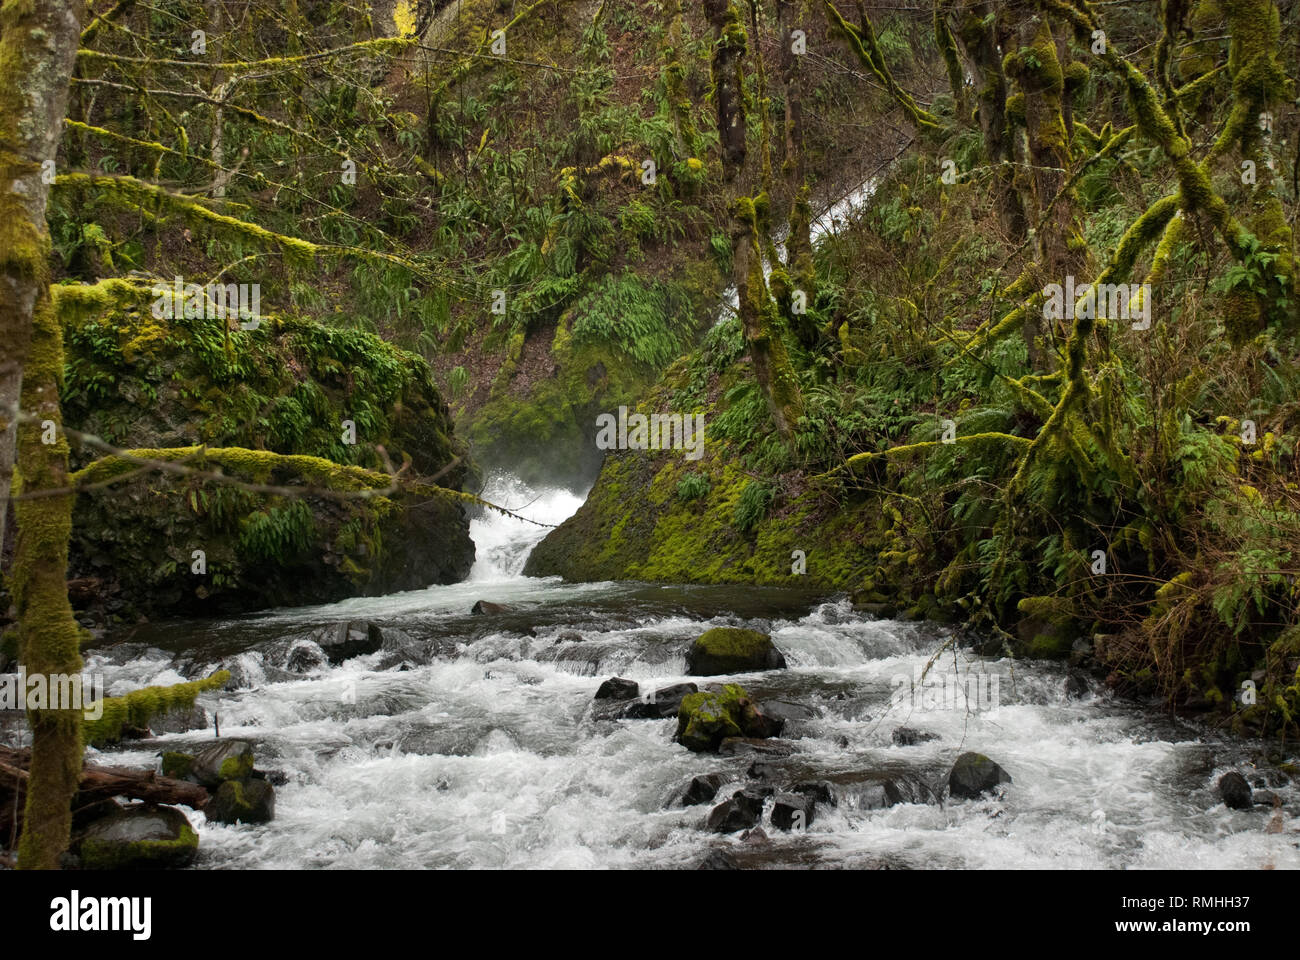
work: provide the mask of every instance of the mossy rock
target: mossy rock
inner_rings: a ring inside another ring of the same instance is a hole
[[[226,781],[246,779],[252,775],[254,766],[254,756],[252,744],[245,740],[222,740],[212,744],[202,750],[194,757],[191,774],[197,782],[209,788],[217,788]]]
[[[777,736],[783,727],[782,721],[764,716],[743,688],[735,684],[728,684],[719,692],[698,692],[684,697],[679,708],[676,740],[692,752],[716,752],[725,739],[737,737],[748,738],[765,738]]]
[[[161,757],[161,767],[163,776],[174,779],[186,779],[190,777],[192,772],[194,761],[193,755],[177,751],[165,751]]]
[[[90,824],[82,834],[77,845],[83,868],[94,870],[117,870],[183,868],[192,864],[197,854],[198,837],[184,814],[176,808],[141,804],[122,809]]]
[[[696,676],[708,676],[786,668],[786,660],[767,634],[752,630],[719,627],[708,630],[695,640],[686,653],[687,673]]]
[[[274,819],[275,803],[274,789],[270,783],[259,779],[243,779],[239,780],[228,780],[222,783],[204,809],[204,813],[210,821],[231,824],[239,823],[250,824],[268,823]]]

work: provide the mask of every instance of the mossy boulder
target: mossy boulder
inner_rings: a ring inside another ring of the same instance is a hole
[[[252,824],[268,823],[274,819],[275,805],[274,789],[270,783],[259,779],[229,780],[222,783],[203,810],[209,821],[231,824],[237,823]]]
[[[76,846],[83,868],[94,870],[116,870],[182,868],[192,864],[197,854],[198,837],[184,814],[177,808],[140,804],[124,808],[90,824],[82,834]]]
[[[692,752],[716,752],[725,739],[734,737],[765,738],[778,736],[782,727],[781,721],[764,716],[744,689],[736,684],[728,684],[719,692],[706,691],[687,695],[682,701],[678,713],[678,723],[675,739]]]
[[[195,756],[191,767],[190,776],[197,782],[208,788],[217,788],[226,781],[246,779],[252,775],[254,766],[254,754],[252,745],[249,741],[232,739],[218,741],[206,747]]]
[[[291,456],[243,448],[191,448],[132,451],[132,457],[109,457],[78,473],[79,482],[102,486],[77,498],[69,564],[74,575],[96,578],[103,617],[125,620],[173,615],[227,615],[269,607],[331,602],[349,596],[382,594],[462,581],[473,564],[474,551],[462,494],[414,481],[396,484],[383,473],[306,456]],[[182,464],[189,469],[231,478],[238,483],[139,469],[138,459]]]
[[[53,293],[67,343],[62,412],[68,427],[97,436],[130,454],[106,457],[94,446],[74,443],[70,458],[84,492],[76,502],[69,575],[96,583],[100,618],[119,621],[173,615],[226,615],[278,605],[300,605],[456,582],[466,576],[474,558],[464,501],[457,493],[472,468],[426,361],[371,334],[327,327],[306,319],[263,317],[254,331],[219,317],[155,317],[149,284],[114,280],[91,285],[56,285]],[[396,486],[386,471],[389,464],[405,468]],[[169,471],[140,461],[177,465]]]
[[[786,660],[767,634],[752,630],[719,627],[708,630],[693,642],[686,655],[687,671],[689,675],[708,676],[786,668]]]

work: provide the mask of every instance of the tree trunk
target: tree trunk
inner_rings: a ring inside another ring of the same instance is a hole
[[[0,558],[5,545],[5,521],[15,460],[17,415],[22,388],[23,366],[30,347],[32,319],[40,294],[48,287],[48,259],[50,240],[45,215],[50,177],[63,127],[70,78],[80,34],[77,4],[55,0],[30,4],[6,3],[0,9]]]

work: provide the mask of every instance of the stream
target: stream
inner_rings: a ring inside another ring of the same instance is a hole
[[[1068,696],[1063,664],[979,657],[954,645],[950,626],[874,619],[839,597],[747,586],[670,586],[623,582],[572,584],[520,575],[525,558],[547,529],[492,513],[471,523],[479,558],[467,582],[317,607],[274,610],[226,621],[152,624],[118,632],[113,644],[87,654],[87,671],[103,673],[111,693],[203,675],[221,665],[234,668],[241,689],[199,701],[219,718],[221,736],[253,740],[259,768],[282,774],[274,822],[263,826],[222,826],[186,809],[200,836],[199,868],[690,868],[720,846],[744,867],[984,868],[1298,868],[1298,788],[1250,767],[1250,745],[1109,694],[1096,681]],[[675,720],[598,720],[592,696],[612,675],[637,680],[643,691],[685,681],[742,683],[759,701],[781,700],[793,714],[783,734],[789,757],[697,755],[672,742]],[[806,831],[785,833],[764,821],[765,837],[712,833],[703,827],[710,808],[746,782],[755,759],[767,764],[767,781],[827,780],[837,803],[820,803]],[[788,669],[720,678],[685,677],[684,648],[705,629],[722,624],[768,631],[788,662]],[[314,629],[339,620],[369,620],[423,651],[422,661],[395,665],[381,651],[288,674],[285,659]],[[941,790],[954,759],[968,749],[988,754],[1014,778],[998,796],[884,805],[879,784],[888,777]],[[508,477],[496,477],[483,496],[552,525],[575,512],[583,499],[565,490],[532,491]],[[1227,810],[1213,787],[1231,769],[1281,795],[1283,832],[1267,833],[1272,809]],[[209,726],[127,745],[101,760],[149,766],[163,750],[194,750],[213,737]],[[711,772],[728,780],[713,802],[684,807],[675,799],[694,776]],[[980,676],[974,696],[948,696],[955,687],[910,689],[919,672],[942,649],[927,678]],[[936,737],[910,745],[894,742],[900,725]],[[503,613],[470,615],[478,599],[507,606]]]

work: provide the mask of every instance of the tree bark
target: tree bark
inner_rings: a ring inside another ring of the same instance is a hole
[[[48,286],[49,234],[45,216],[50,175],[61,136],[71,74],[80,35],[79,6],[65,0],[44,0],[29,4],[6,1],[0,8],[0,558],[5,545],[5,520],[15,462],[17,414],[22,388],[24,362],[30,347],[32,320],[39,296]]]

